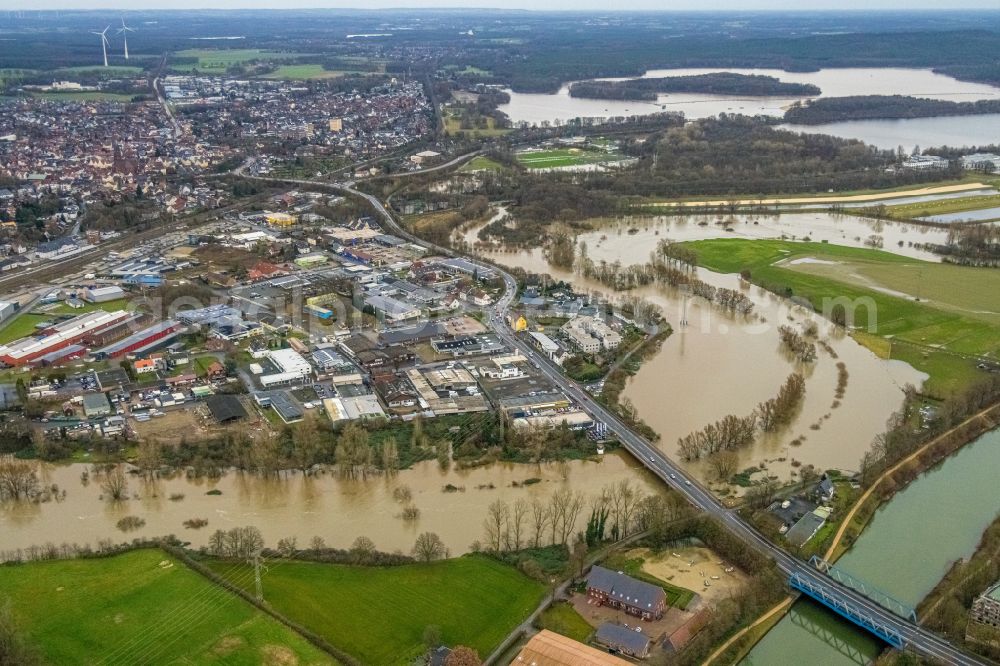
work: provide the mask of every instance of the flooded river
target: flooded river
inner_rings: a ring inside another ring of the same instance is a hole
[[[130,476],[129,491],[134,498],[116,503],[100,499],[100,484],[92,478],[85,486],[80,476],[90,465],[44,466],[43,484],[56,484],[66,492],[66,499],[59,502],[0,504],[0,551],[47,543],[94,543],[103,537],[114,542],[172,534],[197,546],[206,545],[213,530],[249,525],[259,527],[271,548],[282,538],[294,536],[303,547],[314,535],[322,536],[330,547],[348,548],[358,535],[369,536],[380,550],[409,552],[418,534],[428,530],[439,534],[454,555],[468,552],[471,542],[481,538],[488,505],[499,497],[513,503],[519,497],[544,499],[564,485],[589,496],[622,479],[631,479],[647,493],[657,492],[663,487],[629,456],[609,453],[597,461],[575,461],[535,465],[498,464],[467,470],[441,471],[436,461],[425,461],[392,477],[371,477],[367,480],[345,480],[331,474],[307,478],[298,473],[272,480],[233,471],[217,480],[190,480],[180,477],[149,482]],[[399,517],[404,505],[393,499],[393,491],[403,485],[412,491],[412,503],[421,511],[418,520],[406,521]],[[139,516],[147,521],[143,528],[123,534],[115,525],[124,516]],[[208,519],[208,526],[199,530],[185,529],[182,522],[195,518]],[[447,483],[465,490],[443,492]],[[528,478],[541,478],[541,482],[521,486]],[[171,494],[183,494],[182,500],[172,501]],[[222,495],[207,495],[209,490],[220,490]],[[582,529],[587,517],[582,515],[578,526]]]
[[[664,111],[681,111],[690,119],[716,116],[720,113],[781,116],[786,108],[809,97],[748,97],[679,93],[659,95],[656,102],[601,100],[570,97],[568,83],[555,94],[510,93],[510,103],[498,107],[514,121],[537,125],[544,122],[561,123],[577,117],[595,117],[600,118],[646,114]],[[855,95],[906,95],[954,101],[969,101],[1000,98],[1000,89],[989,85],[962,81],[927,70],[888,68],[838,68],[805,73],[797,73],[766,69],[684,69],[650,70],[642,78],[690,75],[722,71],[773,76],[783,81],[817,85],[822,90],[820,97],[835,97]],[[862,121],[792,128],[801,131],[826,133],[849,138],[858,138],[877,146],[893,149],[902,144],[909,151],[916,143],[924,147],[946,145],[989,145],[1000,133],[1000,115],[957,118],[946,117],[889,121]]]
[[[1000,510],[1000,492],[996,483],[996,471],[1000,466],[1000,429],[984,435],[912,483],[878,511],[853,548],[838,561],[838,566],[906,603],[915,606],[943,577],[953,562],[972,555],[982,533]],[[870,662],[882,647],[868,634],[809,602],[802,601],[762,639],[742,663],[747,666],[793,666],[804,663],[831,665]]]
[[[729,315],[700,299],[686,297],[677,290],[652,285],[629,292],[657,304],[675,331],[656,356],[646,362],[626,386],[623,397],[632,400],[640,416],[661,435],[660,449],[677,460],[677,439],[729,414],[748,415],[758,403],[774,396],[790,372],[800,370],[806,378],[806,394],[801,410],[787,429],[758,438],[754,445],[738,451],[740,469],[766,462],[767,472],[787,481],[798,464],[812,464],[819,469],[855,470],[875,435],[881,433],[890,414],[901,405],[905,384],[919,385],[927,376],[902,363],[883,360],[834,328],[828,321],[760,288],[741,284],[738,277],[699,270],[699,277],[716,286],[743,290],[755,303],[756,318]],[[581,235],[591,258],[628,264],[645,262],[658,239],[706,238],[744,234],[750,237],[775,237],[795,229],[797,237],[825,238],[844,245],[859,245],[876,229],[886,238],[886,248],[922,257],[907,241],[924,242],[944,232],[908,225],[871,225],[860,219],[816,213],[767,218],[755,226],[746,216],[737,216],[732,235],[715,226],[669,218],[619,221],[599,231]],[[795,364],[781,348],[776,327],[782,324],[800,325],[807,320],[815,321],[837,358],[821,350],[818,361],[804,368]],[[573,282],[577,289],[614,296],[603,286],[549,266],[540,250],[490,255],[496,261]],[[846,394],[834,408],[838,361],[845,363],[849,376]],[[686,466],[702,480],[713,480],[706,463],[690,462]]]

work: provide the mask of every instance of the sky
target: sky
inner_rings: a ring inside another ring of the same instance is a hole
[[[89,9],[124,9],[129,10],[162,9],[317,8],[350,8],[373,9],[450,7],[550,10],[582,10],[609,11],[608,0],[345,0],[31,0],[0,0],[0,10]],[[915,10],[1000,9],[999,0],[876,0],[618,0],[614,5],[614,10],[730,11],[735,10]]]

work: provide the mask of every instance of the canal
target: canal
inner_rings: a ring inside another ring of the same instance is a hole
[[[907,604],[916,606],[944,576],[954,561],[970,556],[974,551],[982,533],[1000,511],[1000,487],[996,482],[996,470],[1000,468],[1000,429],[983,435],[913,482],[879,510],[852,549],[837,562],[838,566]],[[829,665],[869,663],[881,651],[882,645],[868,634],[809,601],[798,601],[786,616],[765,636],[742,662],[746,666],[791,666],[806,663]]]

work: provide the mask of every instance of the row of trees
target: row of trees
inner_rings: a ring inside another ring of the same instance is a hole
[[[549,545],[570,546],[579,537],[578,527],[580,519],[589,503],[590,514],[583,537],[590,546],[609,537],[616,540],[626,537],[647,522],[652,507],[645,507],[650,500],[640,488],[626,478],[620,482],[603,487],[599,493],[588,500],[582,492],[561,488],[545,499],[537,497],[530,500],[520,498],[511,503],[499,498],[489,505],[483,524],[484,534],[478,548],[493,553],[506,553],[518,551],[524,548],[541,548]]]
[[[772,432],[791,421],[805,394],[805,385],[803,377],[797,373],[792,373],[788,377],[775,398],[760,403],[751,414],[743,417],[728,415],[719,420],[683,437],[678,440],[678,445],[682,458],[686,460],[694,460],[741,448],[752,443],[756,435],[758,428],[765,432]]]
[[[783,325],[778,328],[779,337],[783,346],[801,363],[809,363],[815,361],[817,357],[817,352],[815,344],[807,339],[792,327]]]

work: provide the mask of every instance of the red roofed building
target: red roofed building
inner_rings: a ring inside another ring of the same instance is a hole
[[[257,263],[254,267],[249,270],[248,277],[251,281],[254,281],[287,275],[287,271],[276,265],[269,262],[262,261]]]

